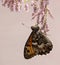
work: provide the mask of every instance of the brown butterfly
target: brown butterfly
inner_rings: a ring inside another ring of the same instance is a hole
[[[35,56],[36,55],[46,55],[47,54],[52,50],[53,46],[51,41],[39,30],[39,26],[33,26],[31,27],[32,31],[25,45],[24,50],[24,57],[25,59],[29,59]]]

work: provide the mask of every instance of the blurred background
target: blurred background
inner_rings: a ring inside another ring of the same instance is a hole
[[[38,56],[38,55],[28,60],[25,59],[23,55],[24,50],[24,46],[31,32],[31,31],[30,27],[35,24],[36,21],[35,20],[31,20],[32,16],[31,15],[32,11],[32,7],[29,11],[30,12],[26,12],[22,10],[23,11],[17,12],[11,12],[10,9],[6,8],[8,7],[4,7],[1,5],[1,1],[0,4],[0,65],[55,65],[60,64],[60,46],[59,48],[60,44],[60,22],[59,24],[60,18],[60,0],[50,0],[49,3],[50,1],[49,7],[50,11],[52,14],[54,18],[52,20],[49,16],[48,14],[48,20],[47,20],[50,31],[48,32],[48,36],[51,41],[52,41],[53,45],[53,50],[49,53],[51,54],[49,54],[45,56],[46,55],[40,56]],[[23,22],[25,25],[22,25]]]

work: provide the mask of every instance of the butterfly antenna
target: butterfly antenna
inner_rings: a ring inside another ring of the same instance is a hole
[[[20,23],[27,28],[31,28],[25,24],[26,23]]]

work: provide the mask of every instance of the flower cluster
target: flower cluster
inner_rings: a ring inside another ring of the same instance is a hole
[[[25,5],[24,6],[25,10],[28,10],[28,4],[27,4],[29,0],[23,0],[25,1],[21,0],[3,0],[3,4],[1,5],[6,6],[9,8],[10,8],[11,11],[15,10],[16,11],[20,11],[23,4],[24,2]]]
[[[8,6],[8,9],[9,7],[12,12],[14,9],[17,11],[21,10],[22,5],[24,5],[24,9],[27,11],[29,8],[29,3],[27,2],[31,2],[31,6],[33,9],[32,18],[33,20],[36,16],[37,17],[37,21],[36,19],[37,24],[41,24],[43,26],[40,27],[41,31],[43,30],[45,34],[49,29],[48,28],[47,21],[46,23],[47,19],[47,13],[49,13],[51,17],[52,17],[52,16],[48,8],[47,7],[48,3],[49,5],[49,0],[30,0],[32,1],[28,0],[3,0],[3,4],[1,5],[6,6]]]
[[[43,31],[46,35],[46,31],[47,33],[49,31],[48,26],[46,20],[47,22],[47,14],[48,12],[50,16],[53,17],[50,12],[48,8],[47,7],[48,3],[49,5],[49,0],[35,0],[33,4],[33,9],[32,18],[33,20],[36,16],[37,18],[37,22],[36,20],[37,24],[41,24],[43,26],[40,27],[41,31]]]

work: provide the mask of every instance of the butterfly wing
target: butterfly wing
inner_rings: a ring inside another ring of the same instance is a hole
[[[36,55],[45,55],[49,53],[52,49],[53,47],[52,42],[46,37],[48,36],[46,36],[40,31],[35,28],[33,28],[33,30],[30,35],[25,45],[24,50],[24,55],[25,59],[29,59]],[[36,32],[36,30],[37,30],[37,31]]]
[[[53,47],[52,42],[48,39],[49,38],[42,33],[40,31],[38,34],[38,42],[37,40],[39,52],[38,55],[45,55],[49,53],[51,51]]]
[[[29,59],[38,54],[38,51],[37,46],[36,48],[33,44],[33,40],[32,42],[33,39],[33,35],[35,35],[33,33],[35,32],[32,31],[28,39],[24,48],[24,57],[27,59]]]

